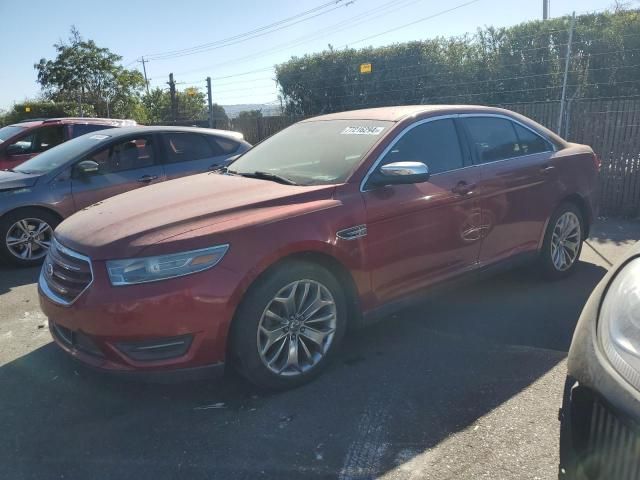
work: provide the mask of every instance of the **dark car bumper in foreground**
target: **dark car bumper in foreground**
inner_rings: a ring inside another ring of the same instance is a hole
[[[640,244],[636,244],[629,256],[613,267],[596,288],[590,297],[577,324],[568,358],[568,373],[560,415],[561,425],[559,478],[571,480],[623,480],[640,479],[640,392],[625,380],[614,368],[603,351],[597,333],[598,318],[603,298],[613,278],[626,263],[640,253]]]

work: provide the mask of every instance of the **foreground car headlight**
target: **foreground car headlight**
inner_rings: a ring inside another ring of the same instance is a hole
[[[203,249],[159,256],[145,257],[120,260],[112,260],[106,262],[109,277],[112,285],[117,286],[144,283],[167,279],[186,275],[202,271],[211,268],[221,261],[230,246],[226,244]]]
[[[637,389],[640,390],[640,258],[636,258],[630,262],[618,272],[608,289],[603,301],[599,319],[598,334],[602,347],[608,359],[621,376]]]

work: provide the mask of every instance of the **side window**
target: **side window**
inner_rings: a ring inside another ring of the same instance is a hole
[[[227,138],[221,137],[217,137],[212,135],[207,137],[216,155],[228,155],[233,153],[237,151],[239,147],[239,143],[233,140]]]
[[[472,145],[477,155],[478,161],[482,163],[505,159],[521,155],[520,146],[511,121],[502,118],[490,117],[469,117],[464,119],[466,125],[470,135]]]
[[[73,124],[72,127],[72,139],[83,135],[89,133],[109,128],[113,128],[109,125],[91,124]]]
[[[519,142],[521,155],[525,155],[539,153],[553,150],[548,141],[547,141],[539,135],[528,129],[518,124],[513,123]]]
[[[172,163],[197,160],[216,156],[206,139],[202,135],[189,133],[169,133],[163,135],[164,139],[164,144],[168,163]]]
[[[138,169],[153,166],[155,162],[153,147],[153,139],[149,136],[144,136],[117,143],[91,154],[87,159],[94,161],[99,164],[99,174],[115,173],[134,169]]]
[[[30,134],[22,137],[14,143],[10,144],[7,148],[10,149],[12,155],[28,154],[32,153],[32,148],[35,142],[35,132]]]
[[[454,122],[451,118],[424,123],[415,127],[404,135],[400,139],[384,157],[382,165],[395,162],[406,161],[416,161],[425,163],[432,174],[448,171],[463,167],[464,163],[463,156]]]
[[[47,150],[64,142],[64,126],[61,125],[57,126],[44,127],[35,131],[35,139],[33,147],[33,153],[39,153]]]

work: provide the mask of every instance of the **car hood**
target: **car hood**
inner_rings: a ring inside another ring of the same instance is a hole
[[[13,190],[13,189],[29,187],[33,186],[41,176],[41,175],[26,174],[4,170],[0,170],[0,192],[6,190]]]
[[[273,220],[279,216],[295,214],[295,210],[323,208],[321,204],[331,199],[335,186],[316,186],[310,187],[285,185],[269,181],[217,174],[200,174],[145,187],[114,197],[81,210],[60,224],[56,230],[56,238],[66,246],[97,260],[123,258],[199,248],[209,245],[214,241],[226,242],[225,234],[252,224]],[[174,246],[163,245],[178,237],[181,243]]]

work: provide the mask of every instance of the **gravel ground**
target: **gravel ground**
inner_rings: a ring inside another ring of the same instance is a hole
[[[640,234],[640,223],[607,221],[597,224],[574,277],[556,283],[544,283],[524,268],[461,287],[403,311],[347,339],[339,358],[319,380],[296,390],[275,395],[262,395],[232,374],[219,380],[173,385],[144,384],[104,377],[78,366],[51,343],[44,316],[39,312],[35,284],[37,270],[15,270],[0,266],[0,479],[173,479],[288,478],[391,479],[544,479],[557,477],[558,417],[565,372],[564,360],[579,313],[590,292],[609,267]]]

